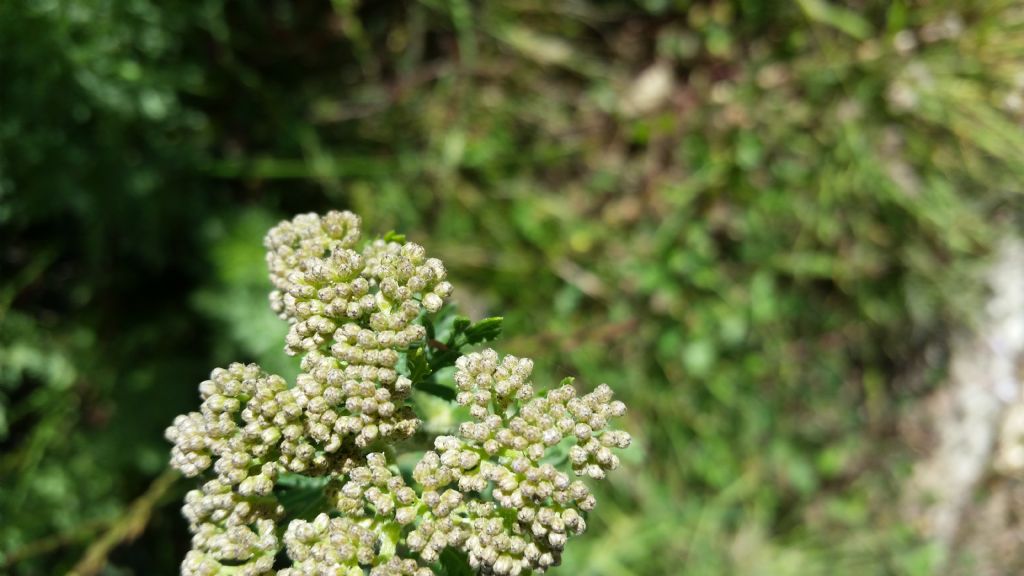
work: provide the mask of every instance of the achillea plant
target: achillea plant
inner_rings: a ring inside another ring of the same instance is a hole
[[[300,357],[302,370],[293,386],[253,364],[218,368],[200,386],[201,410],[177,417],[165,434],[173,444],[171,464],[189,477],[204,477],[203,486],[188,493],[183,510],[193,534],[192,547],[182,565],[182,574],[375,575],[427,575],[472,569],[481,574],[523,574],[557,565],[568,538],[586,530],[585,515],[596,503],[586,484],[570,475],[601,479],[620,462],[611,450],[629,445],[629,434],[609,428],[610,419],[626,412],[607,385],[580,396],[569,379],[543,393],[531,383],[532,361],[487,350],[462,354],[463,349],[498,336],[500,317],[475,323],[451,313],[445,302],[453,290],[440,260],[426,257],[424,249],[398,235],[362,242],[359,217],[346,211],[323,215],[307,214],[279,224],[265,236],[274,310],[290,324],[284,350]],[[468,414],[455,435],[431,435],[421,427],[416,390],[468,406]],[[454,366],[454,388],[437,382],[437,371]],[[402,455],[420,456],[415,465],[398,466]],[[432,442],[433,450],[416,452],[424,440]]]

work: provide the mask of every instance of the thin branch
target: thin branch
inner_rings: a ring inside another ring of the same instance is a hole
[[[114,522],[100,538],[91,544],[74,568],[69,572],[69,576],[93,576],[103,569],[112,550],[120,544],[135,539],[143,532],[149,521],[153,510],[164,495],[181,475],[173,469],[168,469],[154,480],[146,492],[136,499],[119,519]]]

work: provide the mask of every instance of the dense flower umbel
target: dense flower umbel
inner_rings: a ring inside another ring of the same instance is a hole
[[[420,424],[410,400],[415,377],[405,356],[428,345],[424,319],[439,311],[451,292],[443,264],[414,243],[382,240],[360,241],[360,219],[350,212],[331,212],[323,217],[308,213],[277,225],[265,238],[272,284],[271,307],[291,325],[285,343],[286,353],[301,356],[301,372],[293,386],[253,365],[234,364],[215,371],[200,386],[201,410],[177,417],[165,435],[173,444],[171,464],[188,476],[208,476],[202,488],[189,492],[183,510],[193,534],[193,549],[182,564],[183,575],[273,574],[282,547],[291,565],[277,568],[278,576],[322,575],[428,576],[446,548],[461,551],[480,574],[513,575],[557,565],[568,538],[586,529],[584,515],[596,502],[586,485],[558,468],[556,455],[565,453],[574,475],[599,479],[620,463],[612,448],[625,448],[631,439],[627,433],[608,429],[610,419],[626,412],[606,384],[581,397],[570,383],[539,394],[530,381],[532,362],[486,349],[456,359],[456,403],[469,407],[472,420],[461,425],[457,436],[439,436],[412,471],[413,485],[409,485],[386,454],[394,454],[396,443],[415,434]],[[277,484],[285,474],[324,478],[321,513],[311,520],[290,519],[277,497]]]

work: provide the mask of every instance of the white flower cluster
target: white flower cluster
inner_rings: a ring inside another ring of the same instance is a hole
[[[360,449],[379,439],[397,441],[413,434],[419,422],[411,411],[401,408],[411,389],[411,382],[396,372],[401,350],[424,340],[427,331],[416,321],[422,312],[437,312],[453,290],[441,260],[426,257],[423,247],[410,242],[402,244],[378,239],[366,244],[360,253],[355,250],[360,238],[360,218],[349,212],[330,212],[322,218],[314,214],[300,215],[273,228],[266,236],[267,260],[275,290],[271,294],[272,308],[291,323],[285,350],[291,354],[305,354],[302,364],[305,373],[297,385],[296,399],[303,407],[309,436],[328,454],[336,452],[350,435]]]
[[[275,530],[275,522],[283,513],[283,507],[271,496],[244,496],[233,490],[231,485],[215,478],[203,485],[202,489],[190,491],[186,496],[183,513],[188,520],[193,535],[192,548],[183,562],[181,571],[184,576],[211,576],[223,573],[222,569],[229,566],[238,573],[247,576],[255,576],[270,573],[279,545]]]
[[[608,429],[609,419],[626,412],[605,384],[581,397],[569,383],[539,395],[531,383],[532,361],[485,350],[456,359],[457,403],[469,407],[473,420],[461,424],[458,436],[439,436],[412,471],[413,485],[408,484],[382,450],[416,433],[420,422],[408,401],[412,388],[411,371],[401,358],[411,347],[425,345],[424,313],[437,312],[451,292],[443,264],[415,244],[376,240],[360,245],[359,218],[349,212],[331,212],[324,216],[301,215],[272,229],[266,237],[274,310],[290,323],[285,351],[301,355],[301,371],[293,387],[255,365],[234,364],[214,371],[200,386],[201,410],[177,417],[165,434],[173,444],[171,464],[191,478],[212,470],[212,479],[187,495],[183,510],[193,534],[192,549],[181,566],[184,575],[273,574],[283,546],[291,565],[277,570],[277,576],[335,575],[429,576],[446,549],[461,551],[480,574],[516,575],[557,565],[568,538],[587,529],[583,514],[595,507],[595,499],[586,485],[555,467],[560,454],[578,475],[599,479],[620,463],[611,450],[629,445],[628,433]],[[324,510],[311,521],[296,518],[281,527],[286,512],[274,493],[282,473],[326,477]]]
[[[183,574],[216,574],[224,561],[255,574],[270,573],[279,542],[273,527],[281,512],[272,493],[279,474],[284,471],[315,475],[341,472],[354,465],[360,449],[379,439],[393,441],[411,436],[420,423],[406,403],[412,381],[396,372],[400,351],[425,338],[424,326],[415,323],[422,311],[437,312],[452,290],[441,261],[425,257],[425,250],[416,244],[378,241],[368,242],[361,253],[354,250],[360,239],[360,219],[350,212],[330,212],[322,218],[314,214],[300,215],[273,228],[265,239],[270,277],[276,289],[271,295],[272,308],[291,323],[285,349],[289,354],[302,354],[302,372],[291,389],[281,377],[264,373],[258,366],[237,364],[215,371],[200,385],[201,411],[177,417],[165,436],[173,443],[171,464],[192,478],[212,467],[217,479],[189,493],[184,510],[194,535],[193,548],[182,567]],[[301,538],[286,540],[288,551],[302,554]],[[391,565],[399,574],[407,565]],[[331,528],[331,538],[335,538],[339,528]]]
[[[263,574],[271,569],[278,545],[273,522],[283,513],[272,492],[281,467],[277,457],[284,432],[294,428],[301,412],[295,404],[283,379],[264,373],[258,366],[235,363],[224,369],[217,369],[199,387],[202,399],[201,411],[179,416],[166,431],[166,437],[174,443],[171,464],[188,476],[197,476],[212,466],[217,476],[199,489],[188,492],[183,510],[193,534],[193,549],[182,564],[182,574],[197,575],[216,575],[225,561],[237,566],[242,574]]]
[[[372,530],[345,517],[330,518],[327,514],[321,513],[311,522],[300,520],[292,521],[287,528],[284,538],[288,555],[293,562],[290,568],[279,571],[279,576],[317,576],[323,574],[350,574],[356,570],[362,574],[359,566],[373,563],[377,555],[377,534]]]
[[[214,369],[209,380],[201,383],[199,389],[203,400],[200,411],[177,417],[166,433],[167,438],[174,443],[171,464],[190,477],[200,474],[213,464],[218,475],[232,484],[243,483],[266,456],[274,451],[281,437],[281,430],[296,421],[301,411],[291,400],[287,385],[282,378],[264,373],[258,366],[235,363],[224,369]],[[263,476],[273,475],[274,471],[271,466]]]
[[[378,240],[368,243],[360,254],[353,249],[359,240],[360,218],[349,212],[332,212],[321,218],[314,214],[301,215],[272,229],[266,237],[267,259],[272,281],[277,289],[271,293],[271,307],[292,324],[286,340],[288,353],[295,354],[319,349],[333,339],[332,353],[344,360],[352,359],[361,364],[393,368],[398,359],[393,349],[423,339],[423,327],[414,323],[421,310],[437,312],[452,290],[442,262],[435,258],[426,258],[423,247],[410,242],[402,244]]]
[[[440,436],[435,441],[435,450],[426,453],[412,473],[424,490],[422,498],[429,510],[415,531],[409,535],[408,545],[430,563],[447,546],[464,549],[472,566],[485,574],[516,575],[529,570],[541,571],[558,563],[569,535],[582,533],[587,527],[580,511],[590,511],[596,502],[588,487],[542,460],[567,437],[575,440],[569,454],[576,474],[600,478],[620,464],[610,448],[625,448],[631,440],[627,432],[608,430],[608,418],[625,414],[625,404],[612,400],[612,390],[605,384],[581,398],[569,383],[536,397],[529,379],[533,362],[510,355],[499,361],[498,353],[490,349],[458,358],[455,380],[459,388],[457,402],[470,406],[474,421],[461,424],[458,436]],[[480,500],[489,486],[491,503]]]

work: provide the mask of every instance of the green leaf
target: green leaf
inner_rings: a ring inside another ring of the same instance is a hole
[[[406,242],[406,235],[398,233],[392,229],[383,236],[383,240],[386,242],[393,242],[403,244]]]
[[[418,347],[409,350],[406,357],[406,364],[410,379],[415,384],[420,383],[429,376],[432,372],[429,361],[423,348]]]
[[[441,553],[440,562],[445,576],[475,576],[475,572],[471,567],[465,555],[451,548],[447,548]]]
[[[858,13],[840,6],[831,4],[825,0],[798,0],[798,4],[809,20],[831,27],[859,40],[866,40],[873,33],[871,24]]]
[[[456,396],[456,392],[452,388],[431,382],[422,382],[416,386],[416,389],[420,391],[437,397],[447,401],[453,401]]]
[[[423,317],[422,323],[426,331],[426,337],[428,342],[435,339],[436,335],[435,327],[433,322],[427,317]]]
[[[465,329],[466,343],[472,345],[497,338],[501,333],[502,329],[503,317],[490,317],[482,320]]]
[[[472,324],[470,319],[466,317],[462,316],[458,316],[454,318],[452,327],[453,337],[464,333]]]
[[[327,484],[328,480],[326,477],[312,477],[290,472],[285,472],[280,474],[276,482],[277,486],[283,488],[300,488],[321,489]]]
[[[448,367],[454,366],[457,359],[460,355],[460,348],[452,348],[435,350],[430,356],[429,368],[431,374]]]
[[[328,482],[328,478],[315,478],[307,477],[296,474],[286,473],[279,478],[276,491],[279,501],[285,510],[286,518],[311,520],[323,509],[324,501],[324,488]]]

